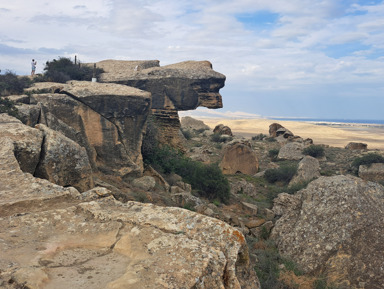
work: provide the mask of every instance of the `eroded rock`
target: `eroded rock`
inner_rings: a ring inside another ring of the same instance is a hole
[[[286,204],[277,209],[276,204],[273,210],[282,217],[277,221],[271,235],[275,240],[281,254],[288,256],[298,263],[306,273],[313,272],[323,272],[328,276],[328,280],[338,286],[347,286],[347,288],[362,288],[361,283],[364,288],[381,288],[384,284],[384,269],[382,265],[382,257],[384,253],[384,244],[382,240],[383,230],[382,221],[384,217],[384,187],[372,182],[365,182],[358,177],[341,176],[322,177],[310,183],[308,187],[289,197],[284,194],[279,195],[275,203]],[[278,200],[285,196],[285,201]]]
[[[258,159],[255,153],[252,149],[249,144],[245,143],[235,143],[227,146],[224,150],[224,155],[222,160],[220,164],[220,167],[224,174],[235,174],[239,172],[244,174],[253,175],[257,173],[259,166]]]

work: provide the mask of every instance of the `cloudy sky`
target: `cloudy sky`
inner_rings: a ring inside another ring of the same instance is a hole
[[[107,59],[140,60],[159,59],[161,66],[187,60],[210,60],[215,70],[227,76],[226,85],[221,91],[225,108],[213,112],[226,115],[299,117],[351,119],[384,119],[384,0],[181,0],[68,0],[64,1],[28,0],[13,0],[0,2],[0,68],[3,74],[7,69],[20,74],[29,74],[31,58],[38,60],[37,72],[42,72],[46,61],[60,57],[77,57],[84,62],[93,62]]]

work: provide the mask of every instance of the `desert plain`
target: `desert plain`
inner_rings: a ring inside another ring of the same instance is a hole
[[[198,117],[212,129],[219,124],[223,124],[230,127],[234,135],[246,137],[251,137],[261,133],[269,136],[269,125],[276,122],[288,129],[294,134],[303,138],[311,138],[315,144],[322,144],[337,147],[344,147],[350,142],[357,142],[366,143],[370,150],[375,149],[384,150],[384,125],[378,124],[343,123],[319,122],[291,121],[267,119],[234,119],[208,118]]]

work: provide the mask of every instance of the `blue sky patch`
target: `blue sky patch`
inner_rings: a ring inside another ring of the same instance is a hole
[[[237,21],[241,22],[244,26],[245,29],[251,30],[267,28],[271,26],[273,24],[278,20],[280,15],[277,13],[272,13],[268,11],[264,10],[260,11],[258,11],[254,13],[246,13],[240,14],[236,16]]]
[[[338,59],[339,58],[352,55],[357,52],[361,51],[368,50],[372,47],[359,43],[345,43],[343,44],[331,45],[326,47],[323,51],[327,56]]]

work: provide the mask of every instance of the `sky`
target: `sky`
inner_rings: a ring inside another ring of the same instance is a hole
[[[208,110],[212,115],[232,117],[282,117],[334,119],[357,119],[384,120],[384,0],[193,0],[68,0],[64,1],[28,0],[1,0],[0,5],[0,65],[1,73],[9,70],[21,75],[29,75],[32,57],[37,60],[37,73],[43,72],[45,62],[60,57],[77,57],[83,62],[95,62],[107,59],[134,60],[160,60],[160,66],[188,60],[210,60],[214,70],[226,75],[225,87],[220,90],[224,107],[218,110]],[[199,110],[193,113],[207,113],[207,110]]]

